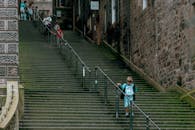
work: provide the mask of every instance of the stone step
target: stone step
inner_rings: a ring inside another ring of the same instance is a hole
[[[58,116],[54,115],[53,116],[51,115],[48,116],[44,115],[39,116],[33,115],[35,116],[31,115],[30,116],[24,115],[26,116],[22,119],[25,120],[98,120],[107,119],[105,120],[112,119],[113,121],[113,117],[111,116],[106,115],[102,116],[104,115],[98,116],[96,118],[95,114],[94,116],[90,116],[86,114],[85,116],[81,116],[77,114],[73,115],[75,116],[71,115],[67,116],[60,115],[56,115]],[[166,122],[173,121],[179,121],[186,122],[184,121],[188,122],[188,121],[193,123],[194,122],[193,118],[184,117],[180,118],[160,117],[162,118],[151,118],[156,121],[163,122],[168,121]],[[124,122],[129,122],[129,119],[124,116],[124,113],[120,113],[122,114],[119,114],[119,119],[117,120],[126,121]],[[136,115],[140,113],[138,113],[134,112],[135,116],[135,119],[138,120],[144,120],[146,119],[140,116],[138,116]]]
[[[69,126],[65,127],[67,126],[62,127],[58,126],[60,127],[51,126],[53,127],[49,127],[39,126],[41,127],[34,126],[36,127],[28,126],[24,126],[26,127],[21,127],[20,130],[124,130],[124,128],[118,127],[114,126],[116,127],[102,127],[98,126],[96,127],[82,126]]]

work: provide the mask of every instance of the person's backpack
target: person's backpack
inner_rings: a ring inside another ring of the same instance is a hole
[[[135,101],[135,93],[137,90],[135,85],[133,85],[133,93],[134,91],[133,97],[133,101]],[[125,93],[126,87],[125,85],[125,87],[122,91],[124,92],[122,93],[121,92],[120,99],[124,99],[124,94],[123,93]]]

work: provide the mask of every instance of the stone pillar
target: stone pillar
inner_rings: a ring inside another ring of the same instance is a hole
[[[6,86],[7,79],[8,80],[17,80],[18,78],[18,35],[18,10],[17,8],[18,4],[18,0],[1,0],[0,3],[0,86]]]
[[[18,4],[18,0],[0,0],[0,88],[2,88],[5,90],[7,85],[7,81],[18,81],[18,63],[19,65],[18,56],[19,56],[18,53],[19,52],[18,45],[19,38],[18,27],[18,7],[17,9]],[[13,118],[7,129],[8,130],[12,130],[16,128],[18,129],[16,125],[14,124],[18,124],[18,122],[17,117],[13,117]],[[0,89],[0,93],[1,92],[4,90]]]

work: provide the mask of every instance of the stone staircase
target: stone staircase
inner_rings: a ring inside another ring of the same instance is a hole
[[[68,40],[71,45],[78,53],[87,65],[91,67],[98,65],[110,76],[113,81],[118,82],[124,82],[128,75],[132,75],[135,83],[139,90],[136,96],[136,104],[145,112],[149,115],[152,119],[161,129],[168,130],[195,130],[195,109],[191,107],[187,104],[179,100],[179,95],[174,92],[159,92],[149,85],[140,77],[132,71],[121,61],[105,47],[96,45],[88,42],[76,33],[72,32],[65,32],[65,39]],[[135,111],[135,116],[134,120],[135,126],[134,124],[134,129],[145,129],[144,124],[145,124],[145,120],[136,109]],[[121,106],[122,108],[122,103]]]
[[[23,130],[90,130],[123,130],[125,126],[122,125],[115,119],[113,111],[110,111],[109,107],[106,107],[100,97],[98,97],[97,93],[93,93],[85,90],[81,87],[79,79],[75,77],[73,73],[64,61],[57,52],[56,48],[51,46],[46,43],[44,37],[40,36],[39,32],[34,29],[32,23],[24,22],[20,22],[20,71],[21,83],[25,86],[24,99],[25,100],[24,107],[24,113],[23,118],[20,122],[20,129]]]
[[[25,88],[25,105],[23,118],[20,122],[20,129],[23,130],[112,130],[129,130],[129,119],[125,117],[122,107],[123,105],[121,100],[120,103],[120,112],[119,119],[115,119],[115,115],[114,106],[109,104],[105,105],[103,97],[99,93],[87,91],[82,88],[79,77],[75,77],[73,72],[68,65],[67,61],[62,58],[55,47],[48,45],[47,40],[42,37],[38,31],[32,27],[32,23],[22,22],[20,25],[20,72],[21,82]],[[69,31],[65,32],[65,37],[86,63],[88,65],[92,68],[97,65],[101,66],[106,73],[116,82],[123,82],[127,75],[132,75],[135,83],[139,90],[136,96],[136,104],[151,117],[154,122],[159,125],[162,130],[195,130],[195,110],[187,104],[180,101],[177,94],[173,92],[171,93],[166,93],[158,92],[135,73],[130,70],[126,65],[105,48],[94,44],[89,43],[76,33]],[[136,108],[135,108],[134,130],[145,130],[145,119]],[[99,84],[99,89],[102,89],[102,83]],[[109,95],[115,99],[114,95]],[[152,127],[151,129],[157,130]]]

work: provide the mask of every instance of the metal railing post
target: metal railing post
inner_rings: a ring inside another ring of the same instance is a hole
[[[119,93],[117,88],[115,88],[115,94],[116,92],[115,101],[115,109],[116,117],[118,120],[119,116]]]
[[[106,76],[104,76],[104,81],[105,79],[104,84],[105,82],[104,89],[104,103],[107,104],[107,95],[108,97],[107,92],[108,84]]]
[[[52,35],[51,40],[52,44],[56,45],[55,44],[54,37],[56,36]]]
[[[49,38],[49,44],[52,45],[50,32],[48,32]]]
[[[78,61],[76,59],[75,68],[75,77],[77,75],[78,67]]]
[[[98,89],[98,75],[97,68],[95,68],[95,90],[97,93]]]
[[[70,67],[72,67],[72,58],[73,56],[71,52],[72,52],[72,48],[70,48],[70,52],[69,56],[70,58],[69,59]]]
[[[133,103],[134,102],[130,101],[130,107],[129,105],[130,113],[130,130],[133,130],[133,117],[134,119],[133,114]]]
[[[49,35],[49,29],[47,32],[48,42],[50,45],[50,41],[49,38],[50,40]]]
[[[92,87],[91,80],[92,79],[91,76],[92,74],[91,73],[93,72],[89,71],[88,74],[89,72],[88,77],[88,82],[89,88],[92,92],[93,88]]]
[[[86,66],[82,65],[82,86],[84,89],[85,81],[85,67]]]
[[[149,116],[146,116],[146,130],[149,130],[150,129],[149,120]]]

